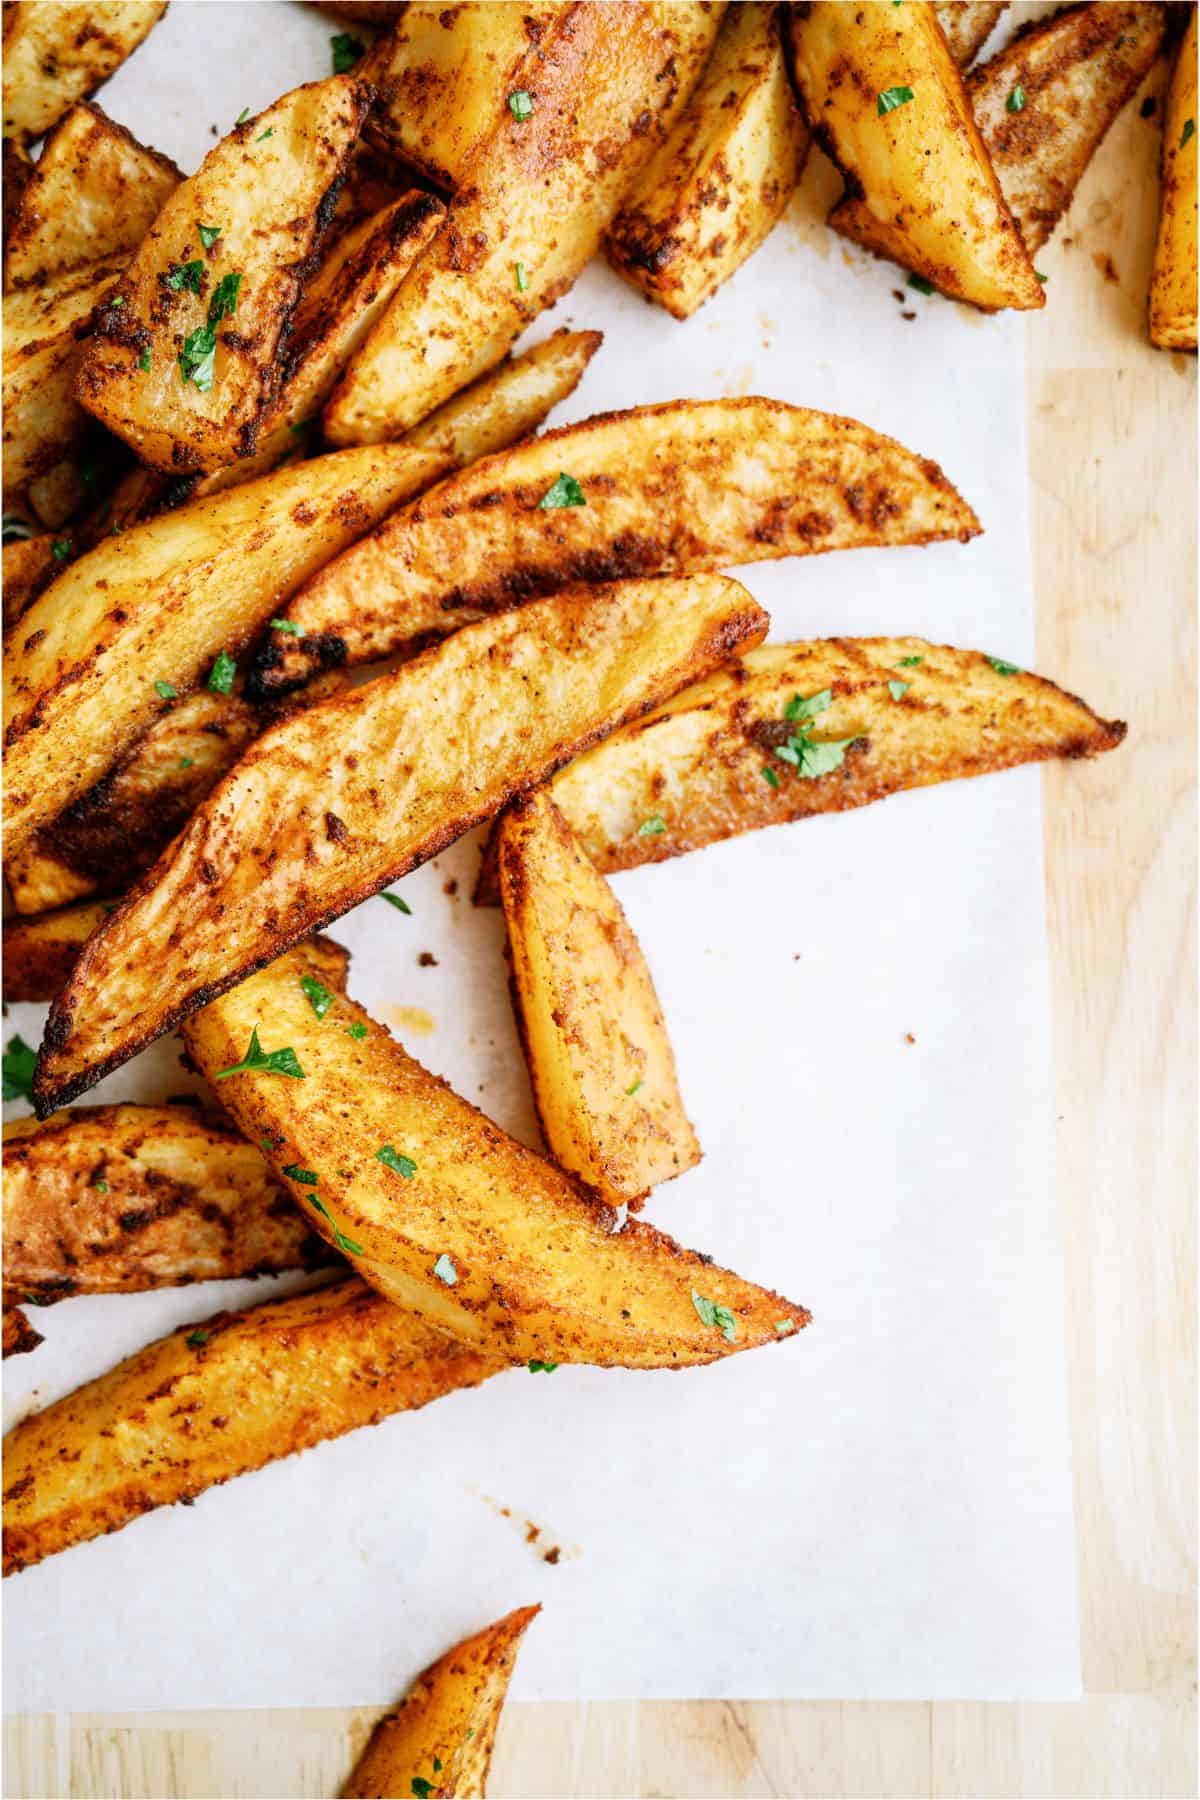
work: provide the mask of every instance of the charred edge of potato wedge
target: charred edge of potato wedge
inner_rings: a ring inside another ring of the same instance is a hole
[[[3,1359],[12,1355],[31,1353],[44,1341],[44,1337],[34,1326],[19,1306],[5,1304],[2,1314],[3,1344],[2,1349]]]

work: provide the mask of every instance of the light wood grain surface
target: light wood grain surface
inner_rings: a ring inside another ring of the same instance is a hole
[[[1054,978],[1059,1200],[1067,1255],[1066,1305],[1086,1700],[1076,1705],[806,1703],[511,1705],[503,1721],[490,1790],[495,1796],[1110,1796],[1188,1800],[1197,1793],[1195,1695],[1195,820],[1196,361],[1151,351],[1143,338],[1158,133],[1133,104],[1117,123],[1039,266],[1050,277],[1048,310],[1028,326],[1027,394],[1039,669],[1073,686],[1103,713],[1130,720],[1130,740],[1117,756],[1045,773],[1047,898]],[[10,1796],[294,1797],[336,1794],[372,1721],[367,1712],[311,1711],[48,1717],[7,1720],[4,1792]]]

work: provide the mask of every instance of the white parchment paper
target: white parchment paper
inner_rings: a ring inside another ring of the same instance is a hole
[[[1072,1698],[1080,1692],[1075,1561],[1055,1200],[1039,775],[1029,771],[907,795],[850,815],[769,831],[616,880],[655,973],[706,1161],[653,1198],[647,1216],[686,1242],[812,1306],[814,1325],[798,1339],[690,1373],[515,1372],[145,1519],[6,1582],[6,1706],[31,1711],[382,1703],[455,1638],[532,1598],[546,1606],[523,1651],[513,1692],[525,1698],[699,1697]],[[818,223],[830,181],[818,164],[767,247],[687,326],[647,306],[598,264],[532,336],[566,321],[605,329],[606,344],[560,419],[659,398],[757,392],[854,414],[940,461],[981,515],[987,534],[969,546],[831,556],[738,571],[773,616],[775,637],[910,632],[1032,661],[1021,327],[906,290],[900,272],[845,248]],[[413,918],[371,901],[335,930],[355,951],[350,988],[425,1061],[527,1142],[538,1141],[506,990],[500,917],[469,906],[479,845],[470,838],[404,882]],[[329,70],[330,19],[299,5],[174,2],[164,22],[102,95],[113,115],[191,169],[240,111]],[[5,1368],[8,1420],[73,1388],[174,1324],[286,1286],[262,1282],[66,1304],[35,1315],[47,1344]],[[94,1097],[156,1099],[190,1087],[171,1039],[109,1079]],[[7,1027],[37,1042],[44,1008],[12,1007]]]

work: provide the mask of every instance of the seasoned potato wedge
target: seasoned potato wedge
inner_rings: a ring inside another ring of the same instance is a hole
[[[308,966],[303,945],[209,1004],[184,1026],[188,1051],[246,1135],[270,1139],[269,1161],[305,1171],[293,1184],[296,1199],[319,1229],[373,1286],[432,1325],[516,1362],[532,1359],[644,1368],[698,1365],[775,1340],[809,1322],[805,1310],[712,1264],[638,1220],[616,1229],[616,1216],[564,1174],[518,1143],[413,1059],[355,1003],[342,999],[324,1021],[317,1021],[300,985]],[[269,1053],[289,1047],[305,1078],[227,1071],[245,1063],[252,1032]]]
[[[817,137],[847,178],[847,194],[829,217],[830,227],[925,277],[946,294],[988,310],[1041,308],[1045,299],[976,127],[960,76],[928,0],[858,8],[829,0],[791,7],[788,18],[794,75],[805,111]]]
[[[104,541],[66,569],[36,600],[9,641],[5,670],[6,856],[105,775],[174,701],[174,697],[202,683],[222,650],[233,655],[266,623],[296,586],[326,559],[443,471],[444,463],[417,450],[384,446],[319,458],[181,508]]]
[[[361,71],[376,90],[377,99],[364,131],[367,140],[415,169],[448,194],[456,188],[470,156],[502,122],[509,92],[526,89],[540,74],[531,53],[570,7],[550,0],[529,0],[517,5],[470,3],[447,6],[432,0],[413,0],[391,31],[378,41]],[[530,63],[527,82],[522,70]]]
[[[75,399],[75,384],[85,340],[97,307],[114,291],[124,263],[122,257],[64,274],[41,287],[7,294],[3,302],[3,483],[11,495],[57,463],[86,430],[90,421]]]
[[[483,1800],[496,1733],[521,1639],[541,1608],[536,1605],[517,1609],[449,1651],[421,1674],[397,1709],[379,1722],[343,1791],[344,1800],[373,1796],[423,1794],[431,1797],[452,1796],[459,1800]]]
[[[1052,683],[988,656],[907,638],[816,640],[754,649],[563,768],[547,789],[596,868],[606,873],[657,862],[760,827],[864,805],[899,791],[1049,759],[1091,756],[1118,746],[1125,734],[1125,724],[1107,721]],[[824,757],[783,755],[798,732],[816,745],[843,744],[845,756],[824,773],[813,772]],[[489,846],[475,900],[493,904],[498,900],[494,847]],[[648,817],[662,822],[662,831],[641,831]],[[817,704],[787,711],[796,696]]]
[[[967,94],[1000,184],[1028,251],[1033,255],[1048,240],[1105,133],[1158,58],[1166,28],[1166,6],[1108,0],[1104,3],[1074,7],[1033,25],[967,78]]]
[[[477,1385],[501,1366],[493,1357],[455,1342],[384,1300],[358,1279],[348,1278],[318,1289],[182,1327],[51,1406],[21,1421],[4,1439],[3,1552],[6,1575],[102,1534],[118,1530],[154,1507],[193,1499],[215,1485],[401,1411],[413,1410],[460,1388]]]
[[[97,106],[82,103],[74,107],[51,133],[24,189],[4,243],[4,286],[22,287],[45,282],[55,275],[135,250],[183,176],[170,159],[141,144]]]
[[[3,621],[5,633],[21,617],[41,589],[51,578],[58,565],[53,547],[56,540],[52,531],[4,543],[2,551],[3,604]]]
[[[960,68],[966,68],[974,59],[1006,8],[1008,0],[1001,0],[997,3],[981,3],[977,0],[942,0],[933,7],[951,55]]]
[[[300,680],[323,661],[368,662],[573,582],[693,572],[788,555],[883,544],[911,544],[976,535],[979,522],[936,465],[854,421],[758,398],[702,402],[679,401],[596,417],[546,434],[456,477],[393,517],[296,594],[283,616],[306,635],[273,633],[264,685]]]
[[[702,1153],[680,1096],[673,1052],[646,959],[614,893],[590,861],[545,790],[516,801],[497,824],[498,870],[512,964],[512,994],[539,1118],[552,1158],[608,1205],[638,1207],[653,1187],[697,1164]]]
[[[43,1114],[73,1097],[211,998],[295,942],[415,867],[599,737],[637,716],[765,633],[768,618],[741,586],[721,577],[700,577],[688,582],[626,583],[557,595],[521,611],[481,622],[391,674],[306,710],[257,739],[139,886],[90,941],[49,1019],[37,1092]]]
[[[608,260],[622,276],[678,318],[687,318],[752,255],[772,229],[788,203],[809,144],[809,132],[794,100],[784,57],[778,6],[747,1],[729,8],[706,69],[670,136],[641,172],[607,234],[605,244]]]
[[[257,117],[235,126],[166,202],[126,271],[114,301],[99,312],[80,367],[77,390],[81,403],[148,463],[170,473],[212,469],[254,452],[258,425],[279,380],[276,353],[300,297],[305,266],[319,243],[327,218],[326,196],[344,166],[365,114],[370,92],[348,75],[294,89]]]
[[[3,927],[2,989],[4,1003],[24,1001],[43,1002],[53,1000],[63,986],[87,939],[112,909],[109,904],[93,900],[36,916],[5,920]]]
[[[622,7],[621,30],[614,31],[609,9],[595,0],[569,6],[534,53],[537,68],[523,76],[525,99],[504,110],[501,121],[472,156],[441,233],[411,273],[337,387],[323,418],[328,439],[337,444],[375,441],[405,431],[501,359],[532,319],[566,292],[596,249],[634,174],[667,135],[702,70],[724,11],[723,4],[671,5],[632,0]]]
[[[286,1183],[275,1177],[258,1150],[223,1120],[187,1106],[116,1105],[67,1111],[41,1124],[28,1117],[3,1126],[4,1279],[7,1296],[46,1305],[71,1295],[122,1292],[315,1267],[331,1259],[322,1241],[312,1233],[290,1199]]]
[[[1198,278],[1197,232],[1197,13],[1193,7],[1174,71],[1165,114],[1162,160],[1161,207],[1149,302],[1149,333],[1153,345],[1176,350],[1197,349],[1197,298]]]
[[[455,466],[465,466],[529,436],[555,406],[575,389],[604,338],[598,331],[573,332],[563,328],[519,356],[508,358],[404,435],[404,444],[453,459]]]
[[[41,137],[76,103],[96,91],[137,48],[166,10],[166,0],[87,0],[87,4],[67,4],[60,0],[12,0],[3,7],[3,136],[31,140]]]

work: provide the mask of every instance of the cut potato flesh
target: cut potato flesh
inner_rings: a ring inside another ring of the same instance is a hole
[[[1200,135],[1197,130],[1197,12],[1193,7],[1174,71],[1165,114],[1162,160],[1161,208],[1149,301],[1149,328],[1151,341],[1159,347],[1183,351],[1197,349],[1198,256],[1197,251],[1197,157],[1200,150]]]
[[[62,989],[86,941],[113,908],[103,901],[88,901],[36,916],[5,920],[3,927],[2,989],[4,1002],[51,1002]]]
[[[85,99],[104,83],[140,44],[166,11],[166,0],[89,0],[84,4],[71,4],[58,0],[9,0],[3,11],[3,136],[32,141],[45,134],[76,102]]]
[[[977,0],[944,0],[933,7],[953,59],[962,68],[966,68],[973,60],[1006,9],[1007,0],[1001,0],[997,3],[981,3]]]

